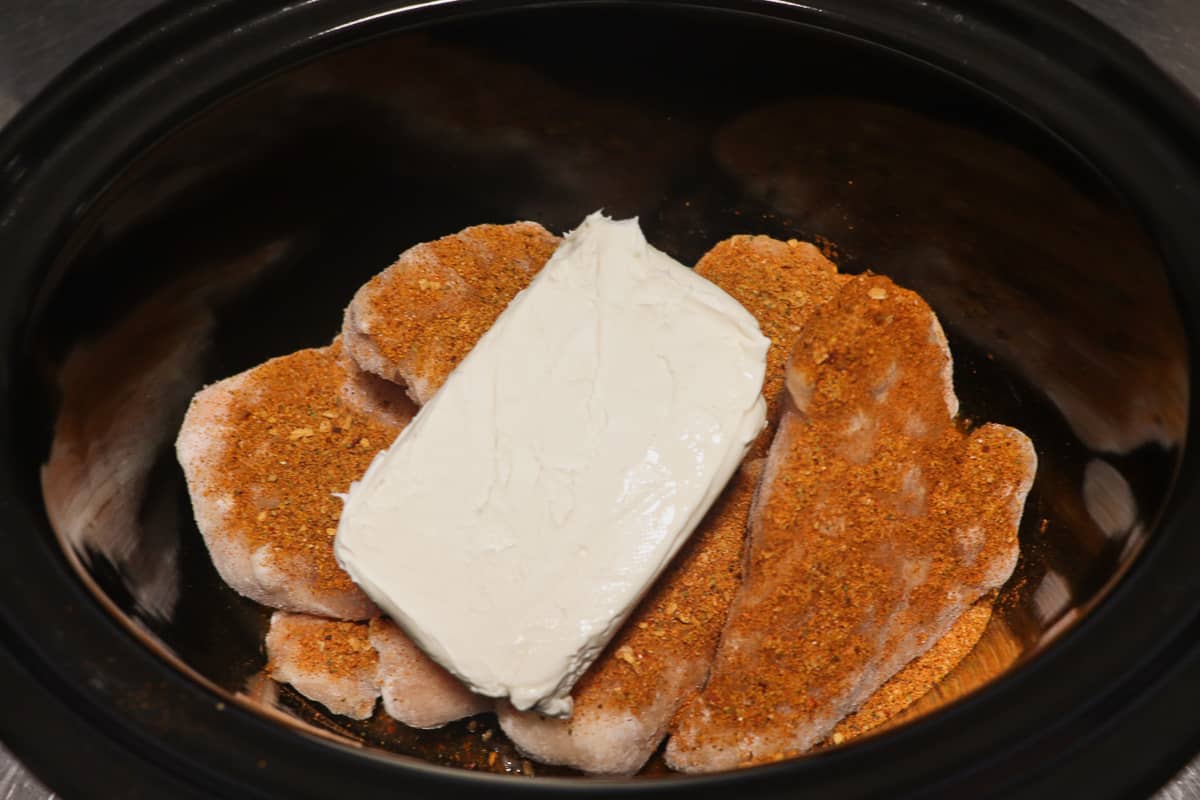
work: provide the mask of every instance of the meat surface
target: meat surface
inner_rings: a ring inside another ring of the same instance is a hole
[[[934,305],[943,320],[975,345],[1020,374],[1055,405],[1080,439],[1091,449],[1125,453],[1152,441],[1170,449],[1184,439],[1188,417],[1188,344],[1156,251],[1134,216],[1099,193],[1087,191],[1026,150],[970,128],[890,105],[861,99],[812,96],[759,106],[724,125],[714,138],[714,159],[747,193],[805,229],[843,244],[865,263],[886,263],[888,273]]]
[[[333,712],[354,719],[370,718],[381,695],[385,713],[410,727],[428,729],[440,727],[452,721],[490,710],[491,700],[473,694],[447,672],[426,657],[394,624],[380,617],[365,623],[330,620],[305,614],[275,612],[266,639],[269,675],[277,682],[290,684],[296,691]]]
[[[926,680],[921,657],[979,596],[1006,580],[1016,556],[1015,530],[1036,463],[1029,441],[1012,429],[987,425],[965,439],[951,420],[957,412],[948,349],[936,319],[920,299],[882,278],[841,276],[814,246],[756,236],[736,236],[713,247],[696,269],[748,307],[771,340],[765,389],[771,424],[750,451],[762,456],[781,425],[769,459],[744,463],[696,533],[573,691],[574,714],[564,721],[498,704],[502,730],[532,759],[604,775],[631,775],[641,768],[670,731],[668,764],[687,771],[708,771],[788,757],[850,730],[848,716],[904,668]],[[424,403],[558,246],[558,239],[531,222],[478,227],[412,249],[358,292],[346,313],[342,337],[327,349],[299,351],[211,386],[195,396],[177,443],[198,522],[219,573],[240,594],[291,613],[275,613],[266,643],[272,676],[337,714],[364,720],[382,695],[386,713],[412,728],[434,728],[493,707],[432,661],[354,586],[332,558],[332,538],[342,506],[337,498],[416,413],[408,396]],[[931,544],[927,520],[953,497],[967,498],[971,513],[950,512],[952,537]],[[854,603],[829,603],[839,576],[860,585],[884,581],[878,597],[855,593]],[[850,679],[836,682],[818,654],[847,651],[861,662]],[[918,612],[940,588],[953,594],[930,616]],[[747,519],[752,532],[748,584],[741,585]],[[844,506],[833,496],[850,488],[872,504]],[[984,453],[994,465],[990,482],[969,467]],[[813,457],[814,444],[837,443],[828,458]],[[862,717],[884,719],[883,706],[866,705]],[[793,710],[809,697],[820,696],[815,712]],[[811,520],[817,532],[799,536],[798,519]],[[788,342],[800,341],[785,371]],[[885,458],[897,469],[880,474]]]
[[[696,272],[714,283],[736,299],[756,317],[763,333],[772,343],[768,352],[763,394],[768,406],[767,415],[769,425],[756,440],[750,451],[751,457],[764,456],[772,439],[779,416],[784,384],[784,368],[790,348],[800,330],[814,312],[831,299],[837,290],[849,277],[838,273],[837,268],[812,244],[795,240],[783,241],[764,236],[737,235],[719,243],[704,255],[694,268]]]
[[[927,699],[947,676],[969,661],[992,619],[995,597],[993,593],[978,600],[959,617],[947,632],[928,650],[908,663],[877,690],[855,711],[838,722],[824,743],[836,745],[874,731],[893,727],[902,720],[909,718],[909,710],[921,705],[928,713],[956,696],[935,703]]]
[[[504,702],[496,709],[502,729],[524,753],[544,763],[565,765],[593,774],[630,775],[640,770],[662,741],[669,722],[682,703],[702,685],[739,580],[741,555],[750,505],[762,468],[762,460],[744,463],[694,534],[593,665],[579,680],[572,693],[574,709],[570,719],[554,719],[535,712],[521,712]]]
[[[937,643],[972,602],[1005,582],[1018,560],[1017,526],[1036,468],[1036,455],[1028,438],[1014,429],[989,423],[967,434],[958,425],[949,348],[934,314],[918,296],[882,277],[867,275],[851,279],[802,330],[787,367],[787,405],[770,451],[751,517],[745,579],[731,609],[707,686],[676,719],[665,757],[673,768],[695,772],[713,771],[789,758],[810,749],[902,667]]]
[[[525,288],[558,246],[559,239],[534,222],[521,222],[511,225],[477,225],[433,242],[419,244],[405,251],[396,262],[372,279],[357,292],[344,314],[343,337],[348,352],[363,370],[407,387],[411,399],[424,405],[520,290]]]
[[[440,727],[452,721],[490,710],[493,704],[491,699],[472,693],[456,678],[434,662],[395,624],[383,618],[376,618],[369,623],[370,642],[378,654],[380,685],[384,709],[393,718],[411,727],[425,729]]]
[[[335,562],[332,545],[342,505],[339,497],[363,473],[377,451],[389,445],[415,411],[401,393],[370,377],[347,371],[339,341],[327,348],[304,350],[271,361],[203,389],[193,398],[176,442],[177,456],[184,470],[197,524],[219,575],[240,594],[273,608],[343,619],[367,619],[379,611]]]
[[[424,403],[504,308],[550,257],[559,240],[534,223],[477,226],[431,243],[417,245],[360,290],[346,312],[345,333],[328,348],[302,351],[271,361],[205,388],[194,396],[176,442],[198,525],[220,577],[239,593],[272,608],[352,620],[374,617],[380,612],[336,563],[331,548],[342,505],[336,496],[362,475],[375,453],[389,445],[417,411],[403,390]]]
[[[371,717],[380,694],[380,658],[369,638],[367,624],[333,620],[302,614],[277,612],[272,615],[270,627],[265,640],[269,674],[276,682],[289,684],[302,695],[321,704],[333,713],[360,720]]]
[[[417,412],[417,408],[410,399],[404,387],[362,370],[348,353],[339,335],[329,350],[345,376],[339,387],[339,396],[349,408],[383,424],[402,430]],[[382,442],[383,447],[391,442]]]

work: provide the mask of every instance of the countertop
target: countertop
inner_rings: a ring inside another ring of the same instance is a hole
[[[0,0],[0,107],[0,126],[7,122],[23,104],[30,100],[50,79],[77,56],[127,20],[157,4],[160,0]],[[1200,3],[1195,0],[1072,0],[1128,36],[1193,92],[1200,96]],[[49,800],[56,797],[21,767],[0,744],[0,800]],[[1200,755],[1155,796],[1154,800],[1200,800]]]

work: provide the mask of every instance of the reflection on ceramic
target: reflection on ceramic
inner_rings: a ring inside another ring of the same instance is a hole
[[[1088,462],[1084,472],[1082,492],[1085,506],[1089,514],[1102,531],[1112,539],[1126,536],[1138,521],[1137,503],[1129,484],[1117,469],[1098,457]]]
[[[1055,571],[1048,571],[1042,578],[1033,594],[1033,604],[1040,619],[1046,622],[1052,622],[1058,620],[1069,607],[1071,600],[1071,591],[1064,577]]]
[[[153,465],[170,434],[170,426],[186,403],[198,378],[202,348],[212,323],[204,314],[183,314],[184,326],[174,328],[176,308],[166,319],[156,319],[144,308],[127,318],[104,339],[78,347],[66,361],[59,376],[63,402],[50,455],[41,476],[49,520],[65,545],[75,551],[85,562],[104,557],[127,578],[137,613],[160,621],[170,619],[179,596],[178,537],[169,527],[153,524],[157,504],[147,499],[147,483]],[[148,543],[147,536],[164,531],[163,540]],[[143,506],[151,512],[144,528],[141,523]]]
[[[529,218],[561,232],[602,204],[610,216],[618,218],[644,210],[646,199],[659,196],[704,147],[705,140],[694,127],[614,98],[586,96],[562,84],[554,75],[485,52],[443,45],[417,35],[387,55],[382,70],[378,52],[354,51],[324,61],[299,76],[301,91],[331,95],[368,90],[388,128],[426,156],[421,161],[405,164],[437,179],[474,171],[476,179],[489,179],[491,195],[509,210],[510,217],[491,221],[506,222]],[[589,204],[588,197],[602,198]]]
[[[861,266],[891,275],[931,301],[945,324],[1024,376],[1053,402],[1083,442],[1095,450],[1125,453],[1151,442],[1170,448],[1182,440],[1187,410],[1186,351],[1167,285],[1141,232],[1123,211],[1108,206],[1024,152],[966,128],[879,103],[819,97],[760,107],[728,123],[715,140],[716,159],[749,193],[811,231],[834,242]]]
[[[170,525],[170,497],[151,489],[152,470],[172,445],[183,413],[202,376],[202,359],[215,323],[210,307],[217,294],[234,290],[277,263],[287,250],[283,243],[273,243],[218,271],[224,280],[202,285],[188,279],[156,293],[98,338],[79,343],[64,360],[56,380],[61,399],[51,450],[41,475],[47,514],[64,547],[92,569],[102,568],[95,559],[102,559],[120,574],[133,602],[133,613],[145,621],[161,623],[171,620],[181,588],[178,566],[179,532]]]

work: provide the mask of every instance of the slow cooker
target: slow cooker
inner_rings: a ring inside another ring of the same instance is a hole
[[[1200,115],[1192,99],[1123,39],[1065,3],[1010,0],[534,2],[351,0],[252,4],[218,0],[164,7],[138,19],[73,66],[0,134],[0,376],[0,514],[6,576],[0,587],[0,740],[65,797],[309,797],[614,795],[879,797],[1147,796],[1200,748],[1200,687],[1197,454],[1188,444],[1200,294]],[[995,615],[1010,656],[994,673],[942,699],[936,711],[883,733],[774,765],[709,776],[647,775],[620,781],[554,774],[521,779],[455,768],[332,719],[301,700],[271,706],[246,687],[262,663],[263,610],[233,594],[216,576],[199,541],[171,445],[187,400],[201,385],[331,336],[352,291],[405,247],[480,222],[532,218],[561,233],[595,208],[640,219],[651,242],[689,264],[726,235],[752,232],[821,242],[846,271],[876,270],[920,292],[940,315],[951,341],[964,413],[1021,427],[1034,439],[1042,463],[1021,530],[1023,557]],[[68,458],[73,492],[44,492],[45,469]]]

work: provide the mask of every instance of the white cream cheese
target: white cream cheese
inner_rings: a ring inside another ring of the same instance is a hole
[[[429,655],[479,693],[561,717],[571,713],[570,690],[702,518],[765,423],[761,394],[768,344],[752,315],[726,293],[647,243],[635,220],[613,221],[595,212],[567,237],[531,285],[516,298],[390,448],[379,454],[346,499],[334,547],[341,566]]]

